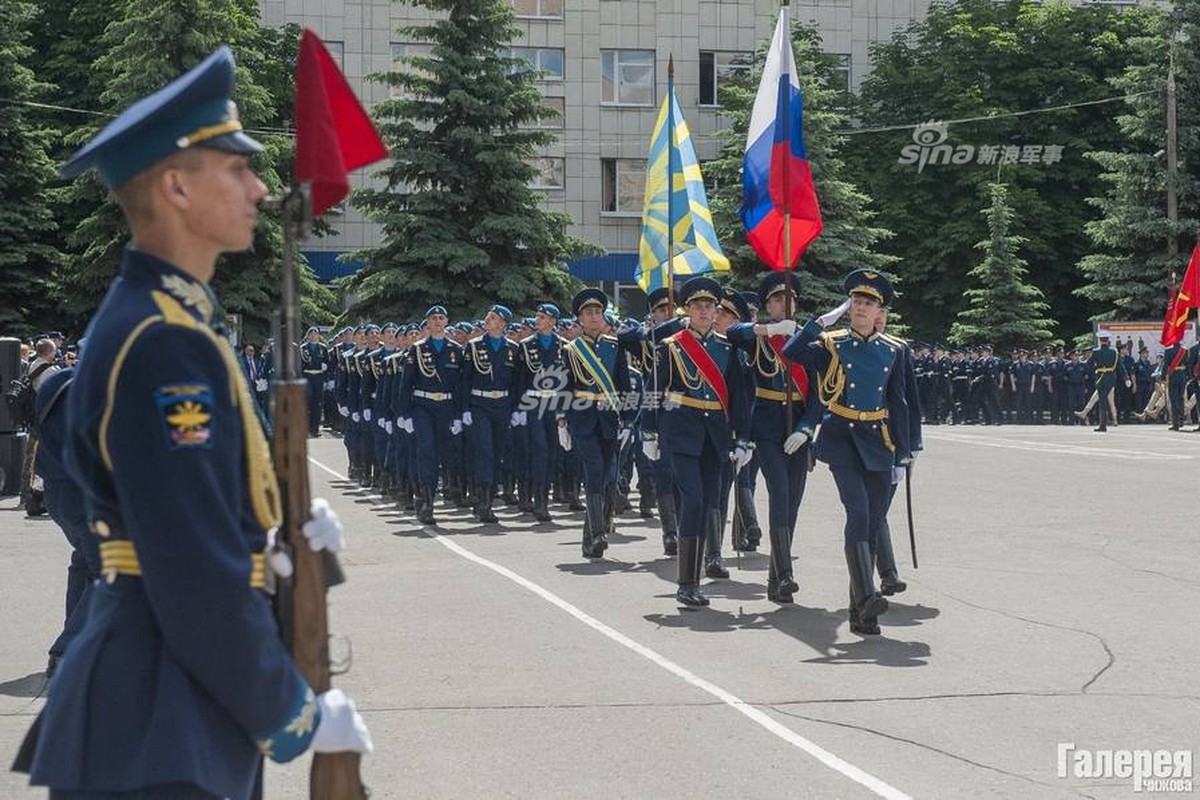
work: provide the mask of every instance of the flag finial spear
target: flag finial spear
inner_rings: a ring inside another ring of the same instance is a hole
[[[674,76],[673,54],[670,54],[668,64],[668,76],[669,78]]]

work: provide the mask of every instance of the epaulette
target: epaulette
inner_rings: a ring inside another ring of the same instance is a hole
[[[849,336],[851,332],[849,328],[832,331],[823,331],[820,338],[829,339],[841,339]]]
[[[609,334],[602,334],[597,341],[607,341],[617,345],[618,341],[616,336]]]
[[[905,346],[909,343],[901,338],[885,332],[880,332],[879,337],[890,343],[899,346]]]

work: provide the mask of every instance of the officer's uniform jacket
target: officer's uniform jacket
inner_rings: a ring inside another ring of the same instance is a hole
[[[402,374],[398,402],[400,416],[411,417],[413,407],[422,407],[443,415],[459,416],[463,410],[461,388],[462,347],[446,336],[440,352],[432,345],[428,337],[414,343],[407,353]]]
[[[886,334],[873,334],[865,339],[849,328],[826,332],[812,320],[784,346],[784,355],[807,366],[816,373],[819,400],[825,408],[815,450],[816,458],[833,466],[859,467],[869,471],[886,471],[911,456],[911,433],[905,373],[909,368],[902,351],[905,343]]]
[[[508,413],[515,412],[520,396],[516,391],[519,378],[520,346],[506,337],[500,337],[500,347],[494,351],[486,334],[469,340],[463,348],[461,373],[462,383],[461,393],[463,410],[469,410],[473,407],[494,410],[502,409]]]
[[[1120,367],[1118,354],[1111,346],[1103,345],[1094,349],[1087,362],[1093,371],[1095,378],[1095,385],[1097,389],[1107,390],[1113,387],[1115,379],[1123,376],[1123,371]],[[1171,362],[1170,348],[1168,348],[1165,362],[1169,366]],[[1122,372],[1118,377],[1117,372]]]
[[[570,433],[574,437],[592,435],[605,440],[617,440],[619,425],[630,422],[637,408],[624,408],[631,389],[627,355],[620,347],[616,337],[606,334],[594,339],[582,333],[562,348],[567,369],[567,391],[571,393],[572,401],[565,415]],[[599,382],[587,365],[590,358],[589,353],[593,354],[610,384],[607,388],[601,384],[606,379],[601,377]]]
[[[749,388],[754,398],[749,434],[757,441],[783,441],[793,431],[803,431],[812,436],[820,419],[820,403],[813,397],[816,381],[804,367],[807,383],[803,389],[792,379],[792,431],[786,429],[788,366],[781,363],[768,337],[754,334],[754,322],[732,324],[727,331],[728,339],[744,351],[753,374]]]
[[[318,342],[303,342],[300,346],[300,358],[302,373],[306,376],[322,376],[326,370],[327,351],[324,345]]]
[[[68,459],[85,494],[89,526],[99,541],[104,579],[93,592],[88,623],[72,643],[52,683],[38,741],[53,740],[56,748],[37,748],[31,774],[33,783],[98,791],[125,791],[149,784],[189,783],[220,797],[249,798],[262,751],[284,761],[306,748],[320,715],[314,697],[283,646],[263,587],[265,568],[261,554],[280,517],[278,488],[250,393],[230,345],[211,329],[214,302],[207,288],[168,263],[130,248],[125,253],[121,276],[110,289],[91,326],[87,349],[68,397]]]
[[[699,457],[707,438],[720,454],[727,452],[736,440],[746,436],[749,427],[750,413],[746,371],[737,350],[727,338],[714,329],[704,336],[688,327],[669,337],[658,346],[657,377],[660,391],[664,392],[661,412],[656,415],[648,415],[644,423],[646,430],[659,433],[663,447],[672,453]],[[679,340],[683,337],[692,337],[709,356],[724,378],[728,397],[726,405]]]
[[[556,332],[551,332],[544,346],[539,334],[535,333],[521,340],[518,351],[518,367],[515,387],[516,401],[519,407],[523,402],[526,406],[533,405],[537,413],[544,409],[553,409],[556,395],[565,386],[565,369],[563,361],[563,349],[566,343]]]

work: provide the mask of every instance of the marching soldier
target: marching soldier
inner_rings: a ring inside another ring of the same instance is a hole
[[[599,289],[589,288],[578,293],[573,300],[572,308],[582,332],[564,348],[567,367],[567,389],[574,399],[560,421],[558,430],[561,444],[565,450],[576,449],[582,469],[585,488],[585,519],[582,538],[582,555],[586,558],[600,558],[607,547],[613,516],[618,452],[623,426],[621,410],[631,387],[627,358],[614,337],[603,333],[605,325],[604,311],[608,303],[607,295]]]
[[[768,598],[774,602],[791,603],[799,587],[794,578],[791,549],[797,517],[807,481],[810,443],[818,418],[819,406],[813,401],[809,376],[804,366],[785,362],[781,355],[787,336],[795,330],[796,324],[787,318],[788,293],[795,302],[800,282],[792,271],[776,271],[767,276],[760,285],[759,293],[764,300],[769,323],[735,325],[730,332],[731,341],[748,351],[754,368],[755,396],[750,431],[768,491],[771,556],[768,579]],[[788,380],[792,383],[792,428],[787,427]]]
[[[321,415],[324,404],[324,394],[325,374],[327,370],[327,351],[325,345],[320,342],[318,329],[310,326],[305,335],[305,341],[300,347],[300,357],[302,372],[307,383],[307,390],[309,437],[315,437],[319,435]]]
[[[1110,336],[1106,331],[1100,331],[1098,347],[1094,349],[1088,361],[1094,371],[1096,393],[1098,404],[1099,423],[1096,432],[1105,432],[1110,418],[1110,411],[1115,418],[1115,405],[1111,396],[1117,379],[1124,377],[1117,353],[1109,344]],[[1182,410],[1182,398],[1178,408]],[[1179,428],[1173,422],[1173,429]],[[1116,420],[1112,418],[1112,423],[1116,425]]]
[[[88,618],[57,670],[43,710],[28,736],[17,763],[55,798],[250,798],[258,789],[263,755],[287,762],[307,750],[370,750],[370,739],[351,703],[337,689],[315,698],[281,641],[264,586],[268,533],[280,523],[278,488],[248,386],[226,339],[214,330],[216,307],[209,285],[221,253],[245,251],[253,244],[257,205],[268,192],[248,163],[263,147],[244,133],[231,100],[235,72],[232,54],[224,46],[194,69],[114,119],[61,169],[67,179],[95,167],[125,213],[132,235],[120,272],[90,326],[87,350],[66,401],[70,432],[65,451],[84,490],[89,529],[99,538],[103,587],[92,594]],[[312,548],[340,549],[343,534],[334,517],[324,516],[303,526]]]
[[[1174,431],[1180,430],[1182,426],[1185,397],[1185,389],[1189,378],[1187,350],[1181,343],[1175,343],[1164,350],[1164,361],[1171,423],[1169,428]],[[1102,426],[1105,405],[1101,403]],[[1098,389],[1100,383],[1098,375],[1097,384]],[[1107,338],[1102,336],[1102,343]]]
[[[846,512],[845,553],[850,580],[850,630],[862,634],[879,634],[877,618],[889,607],[886,599],[874,589],[872,557],[890,500],[892,469],[912,462],[905,364],[901,348],[874,332],[879,308],[888,306],[895,295],[890,280],[879,272],[862,269],[847,274],[842,285],[849,299],[837,309],[805,325],[783,348],[783,355],[812,369],[818,381],[819,396],[825,411],[816,444],[816,458],[829,465]],[[851,323],[845,330],[824,331],[848,309]]]
[[[494,523],[498,521],[492,509],[494,491],[504,469],[504,458],[510,445],[510,430],[517,422],[517,396],[514,390],[518,364],[518,346],[505,336],[506,326],[512,319],[512,312],[504,305],[492,305],[484,319],[485,335],[470,340],[463,351],[462,384],[462,424],[466,430],[471,447],[470,460],[476,491],[474,514],[481,522]]]
[[[688,327],[659,343],[656,362],[659,388],[666,393],[661,413],[649,417],[651,429],[642,444],[652,461],[669,452],[680,500],[677,601],[690,606],[708,606],[709,598],[698,588],[706,541],[720,512],[721,477],[726,459],[733,459],[739,469],[749,461],[753,445],[744,439],[749,420],[742,368],[733,345],[715,330],[717,303],[723,291],[716,281],[702,276],[691,278],[679,293],[689,318]]]
[[[551,405],[559,387],[550,385],[553,374],[563,368],[562,351],[564,343],[555,331],[562,312],[553,303],[544,303],[538,306],[534,320],[535,332],[520,342],[519,359],[520,366],[517,390],[521,403],[517,424],[524,429],[530,463],[529,473],[533,504],[532,514],[538,522],[548,522],[551,518],[548,510],[550,481],[557,470],[558,457],[557,420]]]
[[[427,311],[426,319],[428,335],[413,344],[405,361],[399,391],[399,410],[401,425],[413,438],[416,461],[416,477],[419,487],[417,502],[418,521],[427,525],[435,524],[433,507],[441,463],[452,454],[452,438],[462,433],[461,382],[462,348],[446,337],[447,311],[443,305],[434,305]],[[457,472],[451,469],[447,478],[453,478]]]

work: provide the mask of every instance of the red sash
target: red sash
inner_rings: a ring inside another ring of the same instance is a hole
[[[1168,373],[1175,371],[1177,369],[1183,358],[1187,353],[1187,349],[1180,347],[1168,369]]]
[[[728,389],[723,375],[711,356],[688,330],[684,330],[675,336],[675,340],[696,366],[701,374],[717,395],[727,415],[729,404]]]
[[[786,337],[782,335],[766,337],[770,345],[780,363],[788,365],[795,387],[799,392],[802,400],[806,401],[809,391],[809,384],[807,372],[805,368],[785,358],[782,353]]]

